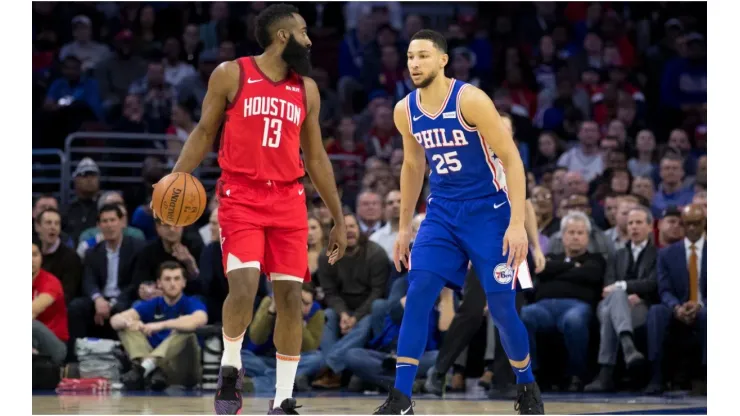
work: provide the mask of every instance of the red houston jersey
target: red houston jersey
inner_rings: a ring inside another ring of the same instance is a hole
[[[300,153],[300,131],[307,114],[307,106],[306,93],[301,76],[291,70],[283,81],[273,82],[259,69],[253,57],[244,57],[236,61],[240,67],[240,75],[239,88],[233,100],[227,107],[218,160],[224,177],[234,180],[242,179],[291,182],[305,175]]]

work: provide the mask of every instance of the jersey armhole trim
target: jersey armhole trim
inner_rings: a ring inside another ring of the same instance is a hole
[[[458,120],[461,125],[466,131],[473,132],[478,132],[477,128],[470,126],[465,120],[462,114],[460,103],[461,98],[463,91],[467,88],[469,84],[464,84],[459,90],[456,99],[456,111]]]
[[[410,135],[413,137],[414,133],[413,133],[411,112],[410,109],[410,105],[409,98],[408,95],[405,99],[405,106],[408,125]]]
[[[243,65],[243,58],[238,58],[236,62],[239,68],[239,83],[238,88],[236,92],[232,101],[228,103],[226,110],[227,111],[231,110],[236,104],[238,102],[243,89],[244,84],[245,72],[246,71]]]
[[[307,102],[307,93],[305,85],[305,78],[298,74],[296,74],[300,83],[303,103],[305,114],[304,121],[307,116],[309,112],[309,110]]]

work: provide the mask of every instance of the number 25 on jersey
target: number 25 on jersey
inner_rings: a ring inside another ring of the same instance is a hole
[[[262,142],[262,146],[274,148],[278,148],[280,143],[282,126],[282,120],[278,119],[274,119],[265,117],[264,120],[264,129]]]
[[[461,170],[462,166],[461,161],[456,157],[458,156],[457,151],[453,151],[442,154],[434,154],[431,161],[436,162],[436,172],[439,174],[447,174],[450,172],[457,172]]]

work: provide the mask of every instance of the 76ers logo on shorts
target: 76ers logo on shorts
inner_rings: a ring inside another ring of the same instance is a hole
[[[495,267],[493,272],[493,276],[496,281],[501,284],[506,284],[510,283],[513,279],[514,275],[514,270],[505,263],[501,263]]]

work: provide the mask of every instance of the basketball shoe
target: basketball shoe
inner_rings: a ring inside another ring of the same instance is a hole
[[[391,386],[388,397],[385,403],[376,409],[374,415],[413,415],[414,413],[413,409],[414,403],[404,394],[399,390]]]
[[[243,368],[239,370],[231,366],[223,366],[220,368],[214,405],[216,414],[221,415],[233,415],[241,413],[242,405],[242,395],[243,381],[245,372]]]
[[[302,407],[300,406],[296,406],[296,400],[293,398],[284,399],[279,408],[274,408],[274,400],[269,400],[269,408],[268,415],[299,415],[295,409]]]
[[[540,390],[536,382],[517,385],[518,391],[514,409],[520,414],[544,414],[544,405],[541,398]]]

